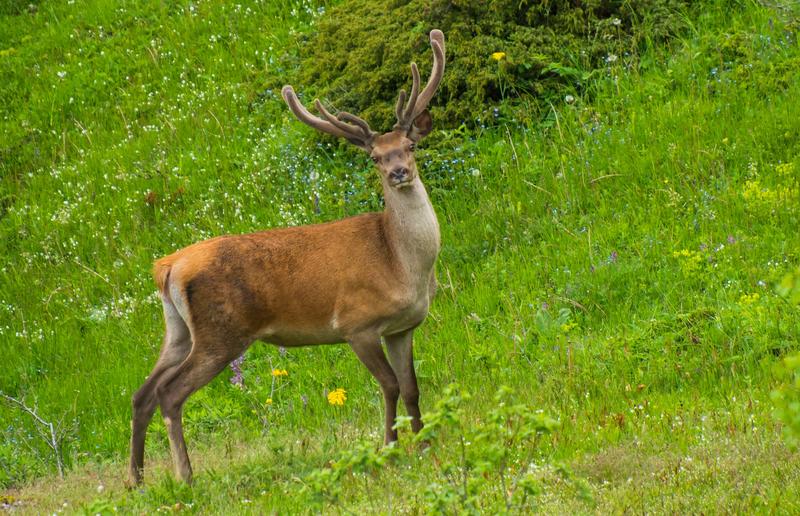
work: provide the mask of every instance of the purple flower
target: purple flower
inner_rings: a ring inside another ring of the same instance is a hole
[[[731,244],[735,244],[736,242],[736,240],[734,236],[732,235],[728,235],[727,240],[728,243]]]
[[[230,363],[230,367],[234,373],[234,377],[231,377],[230,382],[234,385],[239,387],[243,386],[243,379],[241,366],[244,360],[244,355],[242,355]]]
[[[618,258],[618,254],[617,251],[612,251],[609,257],[609,263],[616,263]]]

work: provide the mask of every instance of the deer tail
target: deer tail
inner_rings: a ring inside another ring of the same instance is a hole
[[[157,286],[162,295],[169,296],[168,289],[169,276],[174,262],[174,257],[171,255],[160,259],[155,262],[153,268],[153,276]]]

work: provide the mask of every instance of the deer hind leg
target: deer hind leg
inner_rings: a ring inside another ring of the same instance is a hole
[[[187,483],[192,483],[192,470],[186,447],[182,427],[182,407],[187,398],[209,382],[226,367],[233,358],[239,356],[246,346],[234,346],[226,339],[200,340],[195,336],[192,350],[186,359],[170,373],[164,375],[156,387],[156,397],[167,428],[176,476]]]
[[[385,410],[385,444],[397,441],[397,432],[394,428],[399,392],[399,386],[397,378],[385,355],[380,343],[380,338],[376,336],[366,336],[350,340],[349,344],[358,357],[380,384],[384,396]]]
[[[412,343],[413,329],[401,333],[385,337],[386,344],[389,360],[399,383],[400,392],[408,415],[412,418],[411,422],[412,430],[416,433],[423,427],[419,405],[419,391],[413,361],[413,347]]]
[[[169,298],[165,297],[163,301],[163,307],[166,330],[164,340],[159,358],[147,379],[134,395],[132,400],[133,410],[131,428],[131,454],[130,459],[128,485],[132,487],[141,483],[144,464],[144,454],[146,431],[153,416],[157,403],[155,395],[155,388],[161,378],[173,371],[189,354],[191,347],[191,340],[189,328]]]

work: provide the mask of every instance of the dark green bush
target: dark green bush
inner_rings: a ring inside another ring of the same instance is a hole
[[[426,81],[432,58],[427,35],[432,28],[441,28],[446,36],[447,72],[433,104],[433,114],[439,127],[489,123],[500,114],[493,108],[503,99],[513,100],[508,105],[523,102],[541,106],[568,93],[580,92],[595,69],[631,62],[641,44],[666,38],[676,33],[683,21],[684,0],[641,0],[637,1],[603,0],[419,0],[405,1],[348,0],[330,9],[319,22],[317,32],[300,37],[298,74],[290,79],[303,91],[325,98],[338,108],[359,113],[367,118],[376,130],[389,128],[394,121],[393,106],[399,89],[410,87],[409,62],[416,60]]]

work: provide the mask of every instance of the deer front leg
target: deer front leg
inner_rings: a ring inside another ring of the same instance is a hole
[[[412,419],[410,424],[414,433],[418,432],[423,427],[420,410],[418,405],[419,393],[416,375],[414,370],[412,337],[414,329],[385,337],[389,360],[398,380],[401,395],[408,414]]]
[[[361,361],[380,384],[384,396],[385,410],[385,443],[388,444],[397,440],[397,432],[393,427],[395,423],[397,405],[400,389],[398,381],[392,368],[386,358],[380,342],[380,337],[373,335],[356,337],[348,341],[351,347]]]

